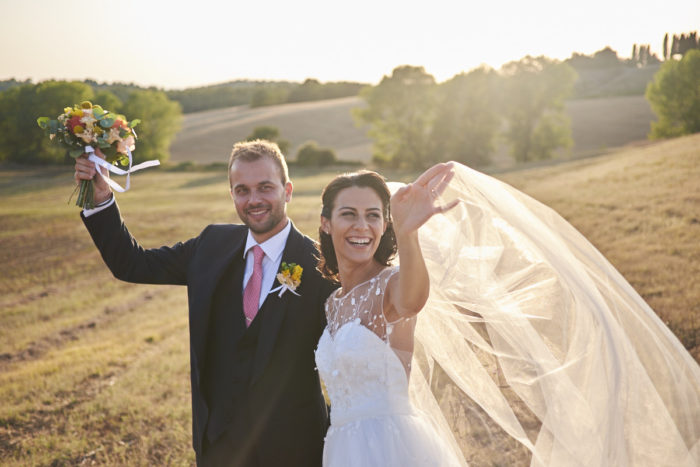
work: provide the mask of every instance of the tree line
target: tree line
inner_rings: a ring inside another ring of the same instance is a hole
[[[369,125],[368,133],[373,142],[373,161],[384,166],[421,169],[440,161],[453,160],[477,167],[489,165],[498,139],[506,142],[515,161],[519,163],[551,158],[566,151],[572,144],[570,122],[564,108],[565,99],[570,99],[578,74],[573,66],[583,69],[594,66],[604,68],[620,63],[616,52],[607,47],[590,57],[575,53],[569,60],[561,62],[544,57],[527,57],[506,64],[498,71],[483,66],[440,83],[422,67],[404,65],[396,68],[376,86],[366,88],[360,93],[367,106],[353,110],[359,123]],[[659,120],[651,123],[650,138],[665,138],[700,132],[700,50],[688,49],[680,59],[670,58],[661,65],[652,82],[647,84],[645,95]]]
[[[161,91],[171,100],[179,103],[183,113],[187,113],[241,105],[256,107],[296,102],[312,101],[352,96],[356,96],[365,84],[346,81],[322,83],[310,77],[302,83],[285,81],[258,81],[238,80],[225,83],[179,90],[164,90],[154,87],[144,87],[131,83],[99,83],[90,79],[82,81],[97,91],[109,91],[122,101],[126,101],[131,93],[138,90]],[[31,84],[31,80],[19,81],[13,79],[0,81],[0,92],[13,87],[25,84]]]
[[[527,56],[520,60],[508,63],[498,72],[490,68],[482,67],[455,76],[449,80],[439,84],[423,67],[405,65],[397,67],[376,86],[363,89],[361,94],[367,105],[354,111],[358,122],[369,125],[369,134],[373,141],[373,161],[385,166],[421,169],[439,161],[454,160],[470,166],[484,166],[490,164],[497,137],[502,137],[509,143],[511,154],[517,162],[525,162],[553,157],[558,148],[565,149],[572,144],[569,120],[564,111],[564,101],[571,94],[577,74],[571,66],[542,56],[536,57]]]
[[[674,34],[669,49],[669,38],[668,33],[665,34],[663,42],[663,51],[664,59],[667,60],[675,56],[684,56],[689,50],[700,49],[700,41],[698,40],[697,31],[694,31],[689,33],[683,33],[679,35]]]
[[[67,151],[50,142],[44,133],[37,127],[37,118],[43,116],[55,118],[62,113],[64,108],[87,100],[100,104],[103,108],[116,113],[125,115],[130,120],[137,118],[141,120],[137,133],[139,137],[133,154],[135,162],[153,159],[164,161],[169,158],[169,147],[181,125],[182,113],[180,104],[169,99],[165,93],[159,90],[138,88],[120,93],[120,97],[110,90],[95,88],[84,82],[47,81],[36,84],[26,82],[11,86],[0,92],[0,162],[6,161],[27,164],[61,163],[67,159]]]

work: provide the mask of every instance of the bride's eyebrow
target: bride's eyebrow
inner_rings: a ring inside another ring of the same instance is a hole
[[[353,207],[347,206],[341,206],[337,209],[340,210],[347,209],[352,211],[357,212],[357,209]],[[380,211],[381,213],[381,209],[376,207],[370,207],[372,208],[367,208],[366,211]]]

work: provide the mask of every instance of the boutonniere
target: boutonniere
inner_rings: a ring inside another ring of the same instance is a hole
[[[296,292],[296,288],[300,285],[303,268],[295,263],[291,263],[281,262],[280,270],[276,277],[281,285],[278,287],[270,291],[270,293],[279,292],[278,297],[281,297],[285,291],[289,291],[298,296],[300,295]]]

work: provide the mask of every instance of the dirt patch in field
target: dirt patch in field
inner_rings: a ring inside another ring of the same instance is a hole
[[[79,340],[81,335],[108,324],[122,314],[131,312],[138,309],[144,302],[156,299],[170,291],[165,289],[161,290],[144,292],[136,298],[124,303],[104,307],[102,313],[87,320],[75,326],[63,329],[56,333],[44,337],[40,340],[32,342],[23,349],[13,353],[7,352],[0,354],[0,372],[15,363],[36,360],[40,358],[49,351],[60,347],[68,342]]]

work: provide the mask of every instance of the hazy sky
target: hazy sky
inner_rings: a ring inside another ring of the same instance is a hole
[[[0,0],[0,79],[94,79],[101,82],[131,82],[170,89],[203,85],[239,79],[302,80],[311,77],[324,81],[348,80],[375,83],[399,64],[423,65],[439,82],[484,63],[495,68],[529,54],[565,59],[575,52],[590,54],[609,45],[622,57],[629,57],[633,43],[650,44],[653,52],[660,55],[664,33],[677,34],[700,29],[700,0],[591,0],[584,2],[561,0],[488,0],[483,2],[436,0],[358,0],[339,2],[328,0],[231,0],[227,1],[193,0],[187,2],[152,0],[91,1],[75,0]]]

